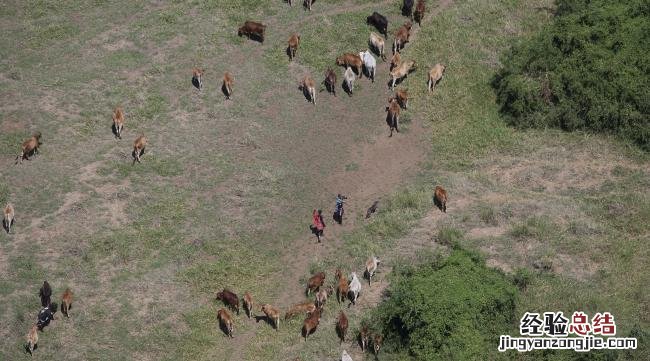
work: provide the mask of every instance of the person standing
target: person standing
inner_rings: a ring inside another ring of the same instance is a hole
[[[336,201],[335,210],[333,218],[338,224],[342,224],[343,217],[344,211],[343,206],[347,197],[340,194],[337,194]]]

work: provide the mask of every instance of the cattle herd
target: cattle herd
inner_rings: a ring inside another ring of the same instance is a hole
[[[351,272],[347,278],[341,269],[336,269],[334,285],[325,286],[326,273],[322,272],[315,273],[307,282],[305,292],[308,297],[314,292],[314,299],[290,306],[285,313],[284,320],[299,315],[305,315],[301,334],[306,339],[317,330],[327,298],[336,292],[337,304],[349,300],[348,308],[356,304],[362,288],[357,272]],[[385,44],[388,37],[388,19],[376,11],[366,18],[367,23],[375,27],[380,34],[371,31],[369,41],[370,49],[356,53],[345,53],[335,59],[336,65],[345,67],[343,88],[352,97],[356,77],[362,78],[365,70],[369,79],[374,83],[376,71],[376,61],[370,50],[385,61]],[[390,89],[395,94],[388,99],[386,120],[390,129],[390,137],[398,129],[400,110],[408,108],[408,94],[406,89],[395,89],[395,84],[417,68],[413,60],[402,60],[400,53],[411,36],[412,22],[407,20],[394,34],[390,67]],[[26,349],[31,355],[38,341],[38,331],[47,326],[57,310],[57,305],[50,300],[52,293],[49,283],[45,281],[39,292],[42,307],[37,322],[28,332]],[[281,310],[269,304],[263,304],[255,309],[253,298],[249,292],[245,292],[242,301],[247,318],[266,319],[277,331],[280,327]],[[383,337],[380,333],[369,330],[367,325],[362,324],[358,336],[358,342],[364,353],[372,343],[372,350],[376,355],[381,347]],[[37,132],[23,142],[20,154],[16,158],[16,165],[38,153],[41,142],[41,133]],[[266,29],[264,24],[247,20],[238,30],[238,36],[245,36],[263,43]],[[418,0],[413,12],[414,0],[404,0],[401,13],[420,25],[425,12],[425,0]],[[217,320],[223,332],[229,337],[234,337],[235,323],[233,315],[225,308],[220,308],[217,313]],[[237,294],[227,288],[217,293],[216,298],[238,315],[240,300]],[[299,87],[310,103],[316,104],[316,81],[308,75],[301,79]],[[124,110],[118,105],[112,115],[114,137],[121,139],[125,120]],[[428,72],[427,87],[430,92],[442,78],[445,70],[445,65],[437,64]],[[133,164],[139,163],[147,145],[147,138],[141,133],[133,143]],[[342,343],[346,339],[349,321],[342,309],[337,316],[335,329]],[[3,211],[3,226],[9,234],[15,221],[14,206],[8,202]],[[290,62],[296,58],[301,40],[300,34],[292,34],[288,41],[287,53]],[[328,67],[323,82],[327,91],[336,96],[337,76],[335,71]],[[373,256],[366,261],[364,275],[370,286],[380,261],[377,257]],[[225,72],[221,89],[226,99],[230,99],[233,93],[234,78],[231,73]],[[436,186],[433,199],[442,212],[446,212],[447,194],[442,187]],[[73,295],[70,289],[66,289],[61,298],[61,312],[68,317]],[[192,68],[192,84],[201,91],[203,87],[203,69]],[[377,210],[376,201],[368,210],[366,219]],[[344,350],[341,356],[342,361],[352,361],[351,356]],[[305,7],[311,10],[314,0],[305,0]],[[258,309],[264,316],[255,315]]]

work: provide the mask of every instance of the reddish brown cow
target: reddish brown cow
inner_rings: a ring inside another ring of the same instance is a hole
[[[410,36],[410,31],[412,27],[412,22],[408,21],[403,25],[395,32],[395,36],[393,44],[393,53],[399,52],[409,40]]]
[[[323,285],[325,278],[326,277],[324,272],[319,272],[315,274],[308,280],[306,291],[306,292],[309,297],[310,292],[314,292],[318,290]]]
[[[251,318],[253,310],[253,301],[252,297],[249,292],[245,292],[243,299],[244,308],[248,318]]]
[[[415,11],[414,16],[414,20],[419,24],[417,25],[421,26],[421,22],[424,17],[425,11],[425,1],[423,0],[418,0]]]
[[[315,332],[315,331],[319,324],[321,316],[321,310],[317,309],[313,312],[305,319],[302,331],[306,342],[308,337],[311,333]]]
[[[216,299],[221,301],[226,305],[232,308],[238,315],[239,313],[239,308],[240,302],[238,296],[234,293],[227,289],[223,289],[223,291],[217,293]]]
[[[296,34],[291,35],[291,36],[288,41],[288,53],[290,61],[292,61],[294,57],[295,59],[296,54],[300,41],[300,35]]]
[[[72,307],[73,295],[72,291],[68,287],[64,292],[62,296],[61,308],[61,312],[67,317],[69,317],[69,311]]]
[[[346,315],[345,315],[343,311],[340,311],[340,313],[338,317],[336,327],[337,333],[340,339],[340,343],[344,342],[347,333],[348,327],[348,319]]]
[[[263,306],[262,304],[261,310],[266,316],[269,320],[273,322],[276,331],[279,330],[280,318],[280,311],[274,307],[268,304],[264,304]]]
[[[338,281],[337,292],[337,302],[339,303],[345,301],[346,298],[349,292],[349,287],[347,278],[342,272],[340,269],[337,269],[335,275]]]
[[[336,87],[337,77],[335,72],[330,68],[329,67],[325,74],[325,78],[323,82],[325,85],[327,89],[327,91],[331,92],[335,97],[336,95]]]
[[[225,329],[226,332],[229,337],[233,338],[233,334],[234,324],[232,318],[232,317],[224,308],[218,310],[217,316],[221,326]]]
[[[368,347],[370,334],[369,333],[368,328],[365,324],[361,329],[359,335],[359,340],[361,344],[362,352],[366,352],[365,351]]]
[[[387,116],[386,120],[389,126],[390,130],[390,136],[391,138],[394,130],[399,133],[398,125],[399,121],[400,111],[400,107],[396,99],[391,97],[389,100],[389,106],[385,108],[387,112]]]
[[[407,89],[397,89],[395,93],[395,98],[400,105],[403,109],[407,109],[408,103],[408,93]]]
[[[310,301],[305,302],[293,305],[286,313],[285,316],[285,320],[286,320],[300,313],[307,314],[313,313],[316,309],[317,308],[314,302]]]
[[[440,210],[446,213],[447,194],[446,190],[442,187],[441,186],[437,186],[435,187],[434,196],[434,202],[438,207]]]
[[[361,58],[358,54],[346,53],[336,58],[336,64],[339,66],[352,67],[355,71],[357,75],[361,78],[363,74],[362,69],[363,62]]]
[[[113,122],[113,126],[115,134],[117,138],[121,139],[121,132],[122,132],[125,120],[123,109],[120,107],[116,107],[112,116]]]
[[[136,138],[134,142],[132,154],[134,158],[133,163],[134,165],[136,161],[141,164],[140,157],[144,154],[147,143],[148,142],[146,137],[143,134]]]
[[[258,40],[262,43],[264,42],[264,36],[266,25],[257,22],[251,21],[246,21],[243,26],[238,29],[238,36],[246,35],[250,39],[256,38]]]

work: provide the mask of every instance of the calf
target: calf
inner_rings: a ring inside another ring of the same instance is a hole
[[[38,334],[38,328],[37,324],[34,324],[30,329],[27,335],[26,340],[27,338],[27,343],[26,347],[31,356],[38,342],[39,337]]]
[[[7,233],[10,233],[11,227],[13,224],[15,220],[15,213],[13,205],[9,203],[4,207],[3,212],[3,226]]]
[[[395,32],[395,38],[393,42],[393,53],[399,52],[410,39],[410,31],[412,27],[412,22],[408,21]]]
[[[251,317],[253,310],[253,301],[252,297],[249,292],[245,292],[243,299],[244,308],[248,318],[252,318]]]
[[[345,300],[349,292],[348,280],[347,279],[342,273],[341,269],[337,269],[335,275],[338,281],[337,292],[337,302],[339,303]]]
[[[257,22],[251,21],[246,21],[243,26],[238,29],[238,36],[246,35],[250,39],[257,38],[262,44],[264,41],[264,36],[266,25]]]
[[[289,38],[288,42],[288,46],[287,50],[289,57],[290,61],[292,61],[294,57],[295,58],[296,54],[300,41],[300,35],[294,34]]]
[[[435,187],[434,196],[434,202],[438,208],[442,211],[446,213],[447,194],[446,190],[442,187],[441,186],[437,186]]]
[[[330,68],[329,67],[325,74],[325,78],[323,82],[325,84],[326,88],[329,92],[333,93],[334,96],[336,96],[336,89],[337,77],[335,72]]]
[[[361,284],[355,272],[352,272],[351,276],[351,280],[349,286],[349,293],[351,296],[351,305],[353,304],[355,305],[361,290]]]
[[[136,138],[134,142],[132,155],[134,158],[133,163],[134,165],[136,161],[141,164],[140,157],[144,154],[147,143],[147,138],[143,135],[145,134],[141,134],[140,136]]]
[[[359,335],[359,340],[361,344],[362,352],[366,352],[365,351],[368,347],[370,334],[369,333],[368,328],[365,324],[361,329]]]
[[[396,82],[407,76],[410,72],[415,70],[417,65],[414,61],[404,61],[397,67],[391,71],[390,70],[390,75],[392,79],[391,89],[394,89]]]
[[[415,11],[414,16],[414,20],[419,24],[417,25],[421,26],[421,22],[424,17],[425,11],[425,1],[423,0],[418,0]]]
[[[377,12],[373,12],[372,15],[368,16],[367,19],[367,24],[372,25],[382,34],[387,38],[388,37],[387,32],[388,25],[388,21],[386,17],[382,15]]]
[[[225,72],[223,78],[222,86],[222,90],[226,98],[226,99],[230,99],[231,96],[233,92],[234,77],[233,76],[230,72]]]
[[[344,342],[347,333],[348,327],[348,319],[346,315],[345,315],[343,311],[340,311],[340,313],[337,319],[336,327],[337,333],[340,339],[340,343]]]
[[[376,271],[378,266],[381,262],[377,257],[373,256],[366,261],[366,262],[365,268],[366,266],[365,274],[367,275],[369,282],[369,286],[371,283],[371,279],[374,274]]]
[[[408,103],[408,93],[406,89],[398,89],[395,93],[395,98],[399,104],[403,109],[407,109]]]
[[[401,64],[401,57],[400,53],[394,53],[391,59],[390,67],[390,71],[397,67]]]
[[[370,216],[376,212],[378,207],[379,201],[377,200],[373,202],[373,203],[367,210],[366,217],[365,217],[366,219],[370,218]]]
[[[62,296],[61,309],[62,314],[63,314],[67,317],[69,317],[69,311],[72,307],[73,295],[72,291],[68,287],[64,292]]]
[[[377,356],[382,344],[383,340],[383,336],[379,334],[375,334],[373,337],[373,350],[375,355]]]
[[[286,320],[300,313],[302,313],[309,314],[314,312],[317,308],[314,302],[310,301],[305,302],[293,305],[286,313],[285,316],[285,320]]]
[[[232,309],[239,315],[239,307],[240,303],[239,299],[237,295],[231,291],[227,289],[223,289],[223,291],[217,293],[216,299],[221,301]]]
[[[122,132],[125,120],[123,109],[120,107],[116,107],[114,111],[112,116],[114,132],[115,132],[115,136],[119,139],[121,139],[121,132]]]
[[[315,300],[315,304],[317,307],[322,309],[324,305],[327,300],[328,296],[332,294],[333,292],[333,288],[334,287],[330,286],[326,288],[328,289],[320,289],[316,294]]]
[[[262,304],[261,310],[266,316],[268,320],[272,321],[273,324],[277,332],[278,329],[279,331],[280,317],[280,311],[272,306],[268,304],[264,304],[263,306]]]
[[[36,132],[28,139],[23,142],[21,148],[21,152],[16,158],[16,164],[18,164],[18,160],[22,164],[23,159],[29,160],[29,156],[33,154],[33,155],[38,154],[38,148],[42,143],[40,142],[41,134],[40,132]]]
[[[308,100],[315,105],[316,96],[314,95],[316,94],[315,81],[308,75],[304,77],[300,83],[299,88],[302,90],[305,97],[308,97]]]
[[[356,54],[346,53],[336,58],[336,64],[339,66],[352,67],[359,76],[362,77],[362,68],[363,62],[360,56]]]
[[[317,309],[309,315],[304,321],[302,331],[306,342],[308,336],[315,331],[319,324],[321,317],[321,313],[320,309]]]
[[[363,64],[368,72],[368,75],[371,79],[374,84],[375,73],[376,69],[376,61],[374,57],[372,55],[369,50],[359,52],[359,56],[362,58]]]
[[[414,1],[412,0],[404,0],[403,2],[402,11],[402,15],[406,16],[412,19],[413,17],[413,7]]]
[[[385,40],[379,35],[371,31],[369,41],[369,46],[375,50],[376,52],[381,58],[384,62],[386,60],[385,53],[384,48],[385,50]]]
[[[428,78],[428,90],[430,91],[434,90],[435,85],[442,79],[446,68],[446,66],[442,64],[437,64],[429,71]]]
[[[354,73],[351,68],[347,68],[344,73],[344,80],[347,91],[350,96],[353,94],[354,84],[356,77]]]
[[[222,308],[218,310],[217,317],[221,327],[226,333],[229,337],[234,338],[233,336],[234,324],[232,317],[225,309]]]
[[[307,296],[309,296],[310,292],[314,292],[320,289],[320,288],[323,284],[326,276],[324,272],[319,272],[315,274],[308,280],[306,291]]]
[[[41,303],[42,307],[47,307],[51,304],[51,300],[52,290],[50,284],[46,281],[44,281],[42,286],[39,291],[39,296],[41,300]]]
[[[192,83],[200,90],[202,90],[202,76],[204,72],[204,70],[196,67],[192,69]]]
[[[386,122],[388,123],[390,130],[390,136],[391,138],[394,130],[399,133],[398,125],[399,121],[400,111],[400,106],[395,98],[389,98],[389,105],[386,109],[387,115]]]

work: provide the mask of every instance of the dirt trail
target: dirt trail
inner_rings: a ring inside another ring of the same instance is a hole
[[[430,138],[421,122],[411,110],[405,110],[413,116],[407,132],[398,133],[388,138],[388,129],[377,136],[373,141],[353,147],[349,153],[353,155],[348,161],[359,165],[358,170],[351,172],[344,169],[335,170],[324,183],[327,194],[345,194],[350,196],[343,225],[337,225],[332,221],[330,216],[334,203],[332,198],[332,208],[324,210],[329,221],[325,230],[325,240],[319,244],[313,236],[308,234],[290,243],[294,247],[294,251],[285,255],[282,261],[286,266],[283,277],[285,286],[278,298],[272,302],[281,309],[304,300],[304,285],[300,284],[300,279],[308,276],[311,262],[328,258],[342,243],[341,235],[354,229],[358,212],[363,212],[375,200],[391,192],[418,169],[417,164],[424,160]],[[381,281],[366,289],[364,295],[354,313],[378,305],[383,291],[388,285],[386,281]],[[253,328],[235,339],[234,349],[231,359],[243,359],[245,349],[257,332],[257,328]],[[317,17],[361,10],[370,7],[390,4],[393,1],[385,1],[379,4],[375,3],[344,7],[324,13],[316,13],[297,22],[303,23]],[[386,87],[374,87],[358,93],[354,97],[385,97],[389,94]],[[452,0],[443,0],[433,9],[428,11],[423,23],[439,13],[451,4]],[[376,74],[388,74],[388,62],[379,62]],[[414,26],[411,38],[411,43],[416,38],[419,28]],[[387,266],[382,268],[382,273],[388,273],[391,268]],[[421,246],[428,245],[427,240],[423,240]]]

